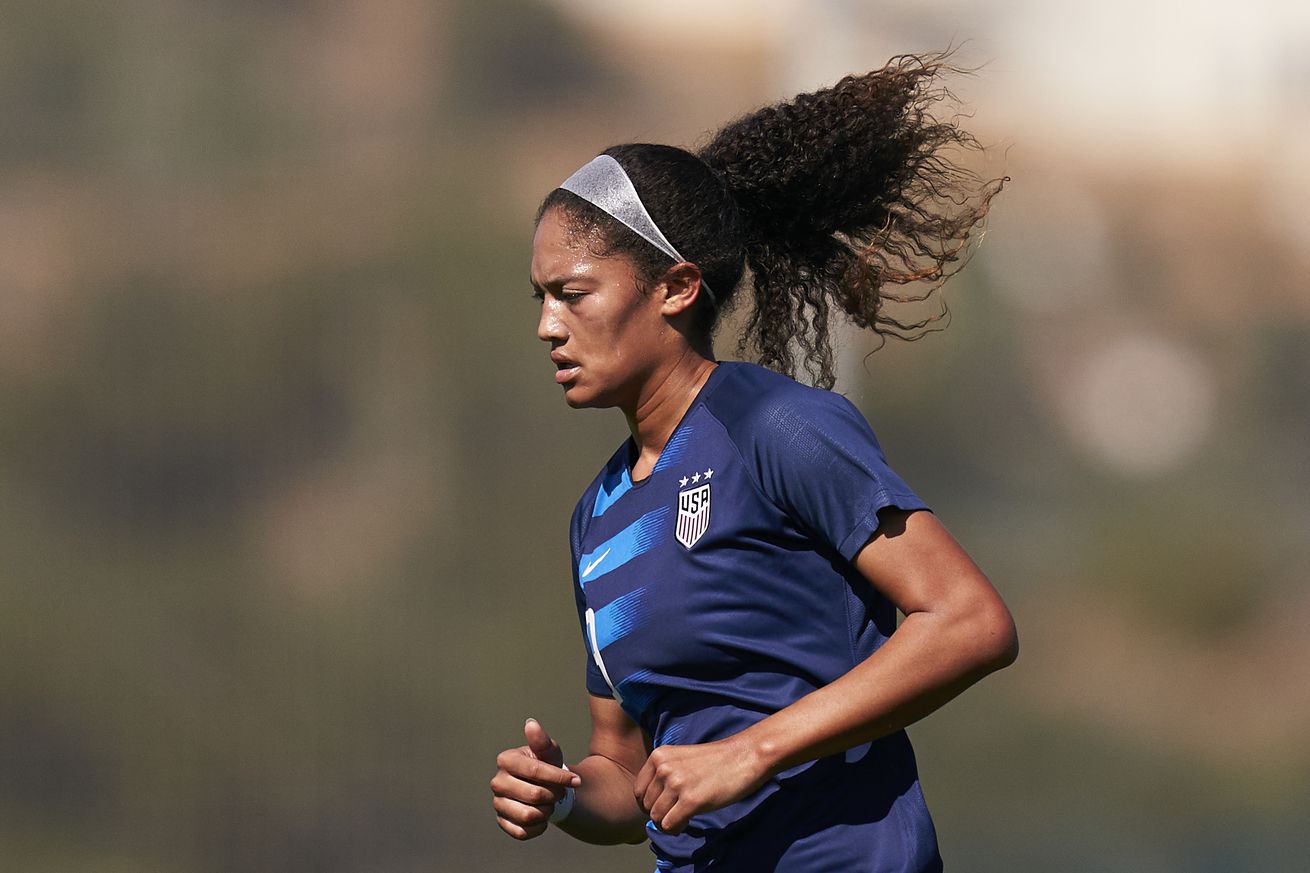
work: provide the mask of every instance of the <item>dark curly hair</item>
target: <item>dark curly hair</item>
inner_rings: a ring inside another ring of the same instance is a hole
[[[814,383],[830,389],[834,382],[830,321],[833,305],[853,323],[882,335],[914,340],[940,327],[947,309],[910,321],[896,316],[883,304],[921,302],[964,265],[968,239],[1009,177],[986,181],[949,159],[951,150],[981,150],[979,143],[953,120],[939,120],[929,110],[954,96],[936,80],[944,72],[967,72],[949,64],[948,53],[898,56],[881,69],[840,80],[835,86],[764,108],[728,124],[697,154],[668,145],[626,144],[605,150],[623,166],[652,218],[678,251],[698,266],[715,299],[702,295],[694,327],[709,333],[734,299],[749,265],[754,305],[738,345],[742,353],[753,347],[761,364],[795,377],[799,360]],[[627,254],[643,283],[655,283],[669,267],[669,258],[616,220],[570,192],[557,188],[542,203],[537,219],[553,208],[563,209],[570,231],[586,234],[596,255]],[[919,294],[895,293],[893,287],[918,282],[927,284]]]

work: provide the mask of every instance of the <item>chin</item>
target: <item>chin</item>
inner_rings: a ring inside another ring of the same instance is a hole
[[[588,395],[586,391],[573,384],[564,385],[564,399],[567,405],[572,408],[585,408],[589,406],[592,399]]]
[[[594,392],[589,391],[575,384],[565,386],[564,397],[565,401],[568,406],[575,409],[590,408],[608,408],[616,405],[614,402]]]

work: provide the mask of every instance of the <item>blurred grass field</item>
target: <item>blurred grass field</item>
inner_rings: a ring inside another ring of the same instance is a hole
[[[1307,434],[1310,430],[1310,248],[1287,204],[1306,182],[1282,147],[1310,121],[1299,19],[1255,33],[1256,50],[1217,59],[1258,85],[1266,57],[1279,88],[1178,95],[1244,122],[1233,141],[1152,131],[1149,112],[1070,86],[1070,106],[1043,105],[1030,62],[1054,77],[1129,62],[1110,41],[1091,59],[1053,59],[1065,35],[1047,13],[1002,7],[766,3],[738,29],[706,15],[700,39],[668,42],[667,18],[619,20],[584,2],[248,4],[4,2],[0,16],[0,520],[0,859],[23,873],[190,871],[648,870],[648,849],[580,847],[557,834],[520,846],[495,829],[485,780],[531,714],[575,756],[586,746],[581,646],[570,595],[565,525],[576,496],[624,433],[619,415],[567,410],[552,383],[525,275],[535,201],[583,160],[616,140],[690,142],[737,113],[836,76],[820,62],[876,66],[896,51],[933,49],[974,30],[973,58],[993,64],[963,86],[998,167],[1013,177],[972,265],[947,287],[951,328],[915,344],[850,342],[839,387],[869,416],[889,457],[987,571],[1014,608],[1024,647],[1018,663],[911,730],[948,865],[966,871],[1294,871],[1310,853],[1310,664]],[[1117,152],[1083,130],[1117,130],[1127,114],[1145,133],[1116,133]],[[1087,128],[1053,123],[1078,112]]]

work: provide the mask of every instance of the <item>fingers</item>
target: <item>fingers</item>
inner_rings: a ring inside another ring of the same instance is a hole
[[[677,780],[673,766],[660,749],[655,749],[648,758],[634,782],[634,794],[637,801],[648,813],[652,811],[658,798],[670,787],[677,789],[681,785],[672,785],[671,780]]]
[[[656,751],[648,759],[634,782],[634,794],[641,807],[646,810],[651,820],[661,831],[672,834],[681,833],[690,819],[702,806],[693,800],[693,789],[671,763]]]
[[[494,795],[525,804],[534,805],[552,805],[563,797],[564,792],[563,788],[547,786],[523,780],[504,771],[498,771],[491,781],[490,786]]]
[[[655,776],[655,765],[652,752],[634,780],[634,796],[643,809],[649,811],[649,806],[643,799]]]
[[[566,785],[577,775],[536,760],[527,747],[503,751],[497,759],[498,769],[490,781],[497,824],[508,835],[518,840],[526,840],[538,836],[546,830],[549,817],[556,803],[564,794],[564,786],[547,781],[562,779]]]
[[[662,832],[674,835],[681,833],[685,828],[694,814],[698,811],[696,805],[691,803],[684,799],[678,799],[676,803],[668,805],[668,792],[657,804],[657,808],[651,811],[651,819]]]
[[[538,836],[546,830],[553,805],[542,805],[526,804],[504,797],[497,796],[493,800],[493,807],[497,815],[497,823],[509,836],[522,840],[529,839]]]
[[[534,825],[525,827],[497,816],[497,824],[507,834],[517,840],[527,840],[541,835],[546,829],[546,824]]]
[[[652,822],[663,831],[665,830],[665,818],[675,805],[677,801],[676,795],[672,792],[662,792],[654,801],[648,810],[648,814]]]
[[[536,719],[530,718],[525,721],[524,732],[525,738],[532,753],[539,759],[555,766],[561,766],[563,762],[563,755],[558,744],[554,741]]]
[[[577,774],[533,757],[528,746],[504,751],[497,758],[498,769],[522,780],[550,786],[577,786],[581,784],[581,779]]]
[[[638,802],[658,824],[659,820],[654,818],[654,810],[659,799],[667,792],[668,788],[661,779],[657,778],[651,780],[642,794],[637,797]]]
[[[675,835],[681,833],[690,821],[691,817],[701,810],[701,804],[694,802],[690,796],[679,794],[676,790],[666,789],[655,798],[648,811],[650,819],[662,832]]]
[[[539,836],[547,827],[549,817],[558,801],[564,796],[566,787],[581,785],[581,777],[565,768],[561,748],[535,719],[528,719],[523,728],[527,745],[501,752],[497,759],[497,771],[490,781],[498,827],[515,839],[524,840]]]

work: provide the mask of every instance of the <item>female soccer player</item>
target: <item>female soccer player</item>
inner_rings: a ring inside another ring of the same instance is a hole
[[[850,403],[834,392],[829,307],[882,334],[914,328],[889,313],[895,284],[943,281],[1003,181],[984,184],[946,159],[945,148],[977,146],[968,134],[926,112],[945,92],[934,83],[944,59],[911,57],[735,121],[698,154],[663,145],[617,145],[584,166],[545,199],[538,216],[530,274],[541,308],[539,329],[570,407],[619,407],[632,432],[584,492],[570,525],[575,597],[585,642],[592,734],[588,756],[568,761],[540,723],[527,720],[524,746],[501,753],[491,784],[499,827],[518,840],[539,836],[551,822],[579,840],[598,843],[651,841],[658,871],[931,871],[942,865],[905,728],[1017,656],[1015,628],[1005,605],[978,567],[888,464],[868,424]],[[710,334],[742,284],[754,293],[746,333],[763,365],[715,361]],[[798,358],[821,388],[792,380]]]

